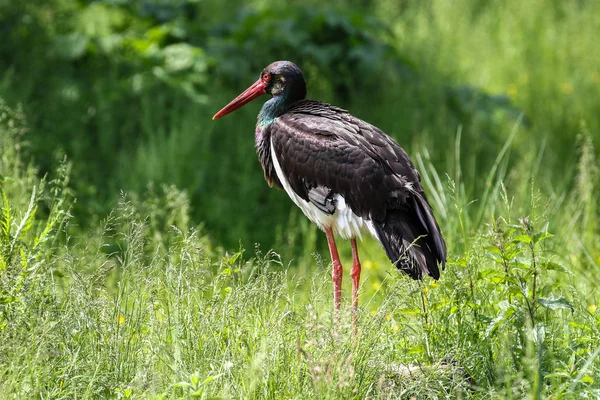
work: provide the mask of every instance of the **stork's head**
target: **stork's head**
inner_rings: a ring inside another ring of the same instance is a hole
[[[301,71],[294,63],[287,61],[277,61],[269,65],[262,71],[258,80],[241,94],[234,99],[226,106],[213,116],[214,120],[232,112],[260,96],[264,94],[270,94],[273,96],[281,96],[287,102],[294,102],[305,98],[306,94],[306,85]]]

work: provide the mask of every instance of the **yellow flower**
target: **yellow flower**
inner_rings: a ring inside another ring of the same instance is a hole
[[[393,326],[393,329],[394,333],[397,333],[399,329],[399,325],[397,324]]]
[[[391,318],[391,314],[387,314],[386,316],[386,320],[390,320]]]
[[[595,312],[597,308],[596,305],[592,304],[588,306],[588,310],[592,313],[596,313]]]
[[[371,310],[371,313],[374,317],[377,313],[377,310],[373,310],[375,309]]]
[[[119,324],[123,324],[125,321],[125,317],[122,315],[120,315],[118,319]]]

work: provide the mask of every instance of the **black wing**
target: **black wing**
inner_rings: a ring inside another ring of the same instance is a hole
[[[389,258],[402,270],[414,278],[430,275],[437,279],[439,275],[438,262],[444,267],[446,256],[446,248],[430,206],[421,187],[419,174],[403,149],[381,130],[351,115],[344,110],[324,103],[313,101],[299,101],[266,128],[282,169],[292,189],[303,199],[311,202],[324,211],[332,211],[330,202],[334,194],[340,194],[355,214],[373,222],[379,238]]]

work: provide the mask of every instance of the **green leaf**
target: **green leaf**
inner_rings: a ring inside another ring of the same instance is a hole
[[[5,296],[1,294],[0,295],[0,304],[6,304],[15,302],[19,300],[19,298],[18,297],[10,296]]]
[[[195,373],[190,376],[190,380],[191,384],[195,387],[198,387],[199,381],[199,377],[197,373]]]
[[[542,297],[537,299],[537,302],[541,305],[551,310],[562,309],[569,309],[573,312],[575,311],[573,306],[563,297],[553,298],[546,298]]]
[[[4,240],[8,241],[10,236],[11,220],[11,212],[10,205],[7,198],[6,194],[2,188],[0,188],[0,239],[4,238]]]
[[[478,278],[488,280],[495,277],[502,277],[504,276],[503,272],[501,272],[495,269],[488,268],[483,270],[478,273]]]
[[[213,375],[206,378],[202,383],[202,385],[208,384],[209,383],[216,379],[221,375],[219,374],[217,375]]]
[[[500,312],[497,317],[491,320],[491,321],[487,328],[485,333],[483,339],[487,339],[500,323],[508,318],[513,314],[514,314],[514,310],[507,301],[501,301],[498,305]]]
[[[484,340],[488,338],[495,329],[499,323],[503,321],[505,312],[501,312],[497,317],[493,318],[487,328],[483,338]]]
[[[532,240],[531,236],[524,234],[516,236],[513,240],[513,242],[517,242],[529,244]]]
[[[534,243],[537,243],[542,241],[546,239],[554,236],[553,234],[546,232],[540,232],[542,233],[535,234],[533,238]]]
[[[545,380],[546,379],[559,378],[570,378],[571,376],[571,375],[565,372],[555,372],[557,373],[552,373],[544,375]]]
[[[23,228],[21,229],[21,233],[24,233],[30,230],[33,224],[33,223],[37,209],[37,204],[34,204],[33,207],[27,214],[23,220],[22,223]]]
[[[588,326],[578,322],[574,321],[570,321],[569,324],[570,327],[581,329],[588,331],[592,331],[592,329]]]
[[[508,288],[508,292],[512,295],[522,295],[522,293],[521,289],[518,285],[518,284],[519,283],[512,279],[508,280],[513,284]]]
[[[500,249],[498,247],[494,246],[488,246],[490,247],[486,247],[486,250],[492,253],[500,255],[501,253]]]
[[[11,243],[11,247],[10,251],[12,252],[17,242],[21,237],[22,234],[29,230],[34,219],[37,208],[37,203],[36,205],[37,197],[37,188],[38,187],[34,186],[32,192],[30,202],[27,210],[19,225],[16,230],[13,238]]]
[[[184,388],[184,387],[193,389],[194,388],[190,383],[181,381],[183,382],[179,382],[172,385],[174,387]]]
[[[548,261],[542,263],[542,269],[558,271],[569,274],[569,275],[573,275],[573,274],[569,269],[562,265],[554,262]]]
[[[226,257],[225,260],[229,265],[233,265],[239,258],[243,254],[240,252],[238,252],[229,257]]]
[[[425,347],[421,344],[414,346],[408,350],[408,354],[413,355],[417,354],[421,354],[425,353]]]
[[[512,260],[524,250],[520,248],[513,248],[515,249],[507,250],[504,257],[508,260]]]
[[[59,217],[63,217],[64,213],[61,209],[53,217],[48,220],[44,229],[40,234],[40,235],[35,238],[34,242],[34,246],[38,246],[38,245],[46,240],[49,234],[52,230],[57,221],[58,221]]]
[[[397,310],[397,311],[402,314],[409,314],[407,315],[419,314],[421,313],[421,309],[417,307],[412,307],[414,308],[408,307],[403,309]]]

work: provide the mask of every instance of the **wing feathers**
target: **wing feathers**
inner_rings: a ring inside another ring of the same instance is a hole
[[[335,213],[336,209],[336,205],[333,196],[334,193],[329,188],[322,186],[318,186],[308,191],[308,197],[309,201],[315,205],[318,209],[327,214],[331,215]]]
[[[409,157],[397,143],[379,129],[349,114],[343,110],[324,103],[304,100],[296,103],[267,127],[281,167],[293,191],[303,199],[312,203],[325,213],[331,214],[335,213],[334,195],[339,193],[356,215],[373,222],[378,237],[388,256],[397,267],[416,279],[428,274],[437,279],[439,275],[439,265],[444,268],[446,257],[446,247],[428,202],[420,185],[420,177]]]

